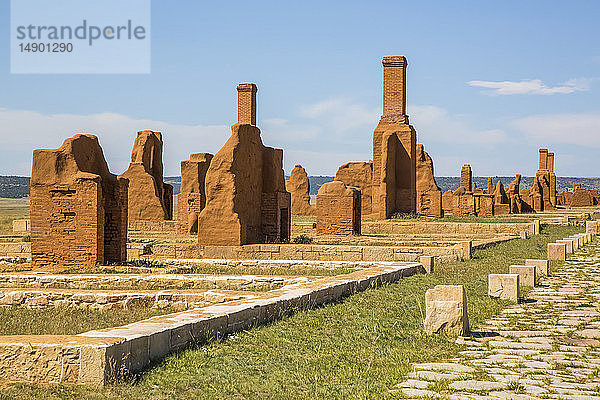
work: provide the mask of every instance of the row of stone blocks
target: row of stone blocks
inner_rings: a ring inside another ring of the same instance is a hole
[[[566,238],[557,240],[555,243],[548,243],[547,248],[548,260],[555,260],[564,261],[567,259],[567,255],[572,253],[587,243],[591,242],[593,238],[596,234],[589,233],[585,233],[577,234]]]
[[[383,283],[390,283],[422,271],[423,266],[417,263],[408,264],[382,265],[348,274],[324,278],[310,282],[291,285],[267,292],[259,298],[239,300],[152,318],[120,327],[94,331],[72,336],[0,336],[0,369],[4,376],[13,381],[94,384],[102,384],[138,372],[170,353],[215,337],[222,336],[277,319],[283,315],[299,310],[312,308]]]
[[[517,302],[520,297],[520,286],[535,286],[537,276],[549,274],[549,259],[565,260],[567,246],[576,249],[590,242],[598,231],[598,223],[596,222],[587,226],[587,233],[575,235],[559,242],[548,244],[548,260],[526,259],[524,265],[510,265],[508,274],[488,274],[488,296],[511,300]],[[425,298],[426,302],[426,314],[424,325],[426,333],[430,334],[443,332],[458,335],[468,334],[469,326],[466,291],[462,285],[438,285],[431,289],[427,290]],[[555,249],[560,249],[560,258],[553,258],[556,256]],[[433,272],[433,260],[431,260],[431,268],[429,272]],[[426,260],[422,259],[423,264],[427,265]],[[594,233],[589,232],[594,228]]]

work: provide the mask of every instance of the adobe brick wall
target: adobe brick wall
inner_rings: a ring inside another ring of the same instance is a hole
[[[433,160],[425,150],[423,144],[417,144],[417,149],[416,156],[417,160],[416,167],[416,176],[417,214],[435,217],[443,217],[442,202],[442,193],[435,180],[434,175],[434,171]]]
[[[84,135],[80,134],[66,140],[59,149],[34,150],[31,184],[31,247],[33,267],[93,267],[99,263],[124,262],[126,258],[128,180],[114,176],[109,171],[97,138],[92,135]]]
[[[373,195],[372,210],[379,219],[386,219],[397,213],[416,213],[416,204],[417,200],[416,185],[416,130],[409,124],[405,109],[406,101],[405,80],[407,62],[403,56],[384,57],[382,61],[384,73],[383,98],[383,114],[373,134]]]
[[[181,234],[197,234],[198,226],[197,217],[206,205],[205,180],[206,174],[211,162],[213,155],[209,153],[195,153],[190,155],[190,159],[181,162],[181,190],[178,196],[177,223],[177,232]]]
[[[364,217],[372,213],[373,181],[373,161],[368,162],[350,162],[340,166],[336,173],[334,180],[343,182],[346,186],[357,187],[361,192],[361,212]]]
[[[473,191],[472,180],[472,170],[470,165],[468,164],[464,164],[461,169],[460,182],[460,186],[466,190],[464,191],[471,192]]]
[[[198,242],[202,245],[217,245],[222,246],[239,245],[269,241],[289,241],[291,222],[291,197],[285,188],[283,165],[283,150],[264,146],[262,142],[260,129],[250,123],[238,123],[232,126],[232,134],[225,144],[212,159],[205,176],[206,204],[198,216]],[[241,122],[248,118],[246,101],[248,96],[256,93],[252,84],[241,84],[238,89],[240,103],[238,107]],[[250,107],[250,119],[255,118],[255,108]]]
[[[360,235],[361,231],[361,197],[360,190],[352,187],[347,187],[343,182],[337,181],[333,181],[322,185],[317,195],[317,222],[316,235]]]
[[[162,133],[146,130],[138,132],[136,137],[131,155],[131,162],[128,169],[120,177],[129,179],[128,208],[128,221],[146,220],[151,221],[172,220],[173,216],[173,190],[172,186],[163,182],[163,165],[162,161],[163,147]]]

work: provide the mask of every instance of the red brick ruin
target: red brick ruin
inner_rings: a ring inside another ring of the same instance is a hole
[[[34,149],[31,180],[31,229],[32,267],[77,267],[92,268],[99,264],[126,262],[128,187],[128,180],[110,173],[97,137],[93,135],[79,134],[64,141],[63,145],[57,149]]]
[[[315,208],[310,203],[310,184],[308,176],[304,168],[300,165],[296,165],[291,172],[290,179],[286,181],[286,189],[291,195],[291,213],[297,215],[303,215],[310,216],[315,215]]]
[[[342,181],[334,181],[323,184],[319,190],[317,196],[317,212],[316,235],[360,235],[361,231],[361,192],[356,188],[346,186]]]
[[[554,172],[554,153],[548,153],[548,149],[539,149],[539,166],[530,189],[523,189],[520,194],[522,199],[525,204],[527,210],[538,212],[551,210],[555,209],[557,196],[556,191],[556,176]]]
[[[402,56],[389,56],[383,58],[383,113],[373,135],[373,161],[368,163],[349,163],[341,166],[335,177],[349,186],[357,187],[362,192],[363,214],[370,214],[379,219],[386,219],[400,213],[428,215],[438,217],[442,215],[441,193],[433,177],[433,162],[423,148],[417,149],[416,131],[409,123],[406,113],[406,59]]]
[[[206,204],[205,181],[207,171],[213,156],[211,153],[195,153],[190,155],[190,159],[181,161],[181,189],[178,198],[177,219],[178,233],[183,234],[198,234],[198,216],[204,208]]]
[[[290,239],[291,209],[291,197],[285,188],[283,165],[283,150],[263,146],[259,129],[256,125],[256,85],[249,83],[243,83],[238,86],[238,123],[232,126],[232,135],[225,144],[213,157],[205,176],[205,186],[206,204],[198,217],[198,242],[202,245],[240,245],[254,243],[284,242]]]
[[[334,180],[342,182],[348,186],[360,188],[361,194],[361,209],[362,215],[368,215],[372,213],[372,191],[373,169],[373,161],[367,162],[350,162],[341,166],[336,173]]]
[[[131,162],[127,171],[120,175],[120,177],[129,179],[128,210],[128,222],[143,221],[161,221],[173,219],[173,186],[163,183],[163,165],[162,161],[163,147],[162,133],[146,130],[138,132],[134,144],[131,157]]]

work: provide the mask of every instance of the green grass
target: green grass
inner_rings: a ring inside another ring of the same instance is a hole
[[[59,385],[43,386],[18,384],[0,392],[0,399],[66,399],[70,398],[147,400],[158,399],[383,399],[401,397],[396,385],[403,380],[414,362],[440,361],[453,357],[461,348],[450,337],[425,335],[423,328],[425,290],[439,284],[464,284],[467,291],[469,317],[473,328],[499,311],[508,303],[487,297],[487,273],[507,272],[509,264],[520,263],[524,258],[543,258],[547,242],[578,232],[580,227],[546,227],[542,234],[526,240],[515,240],[475,252],[475,259],[441,265],[433,275],[419,275],[403,279],[398,283],[359,293],[338,303],[310,311],[300,312],[275,323],[238,334],[233,338],[176,354],[141,376],[138,383],[124,383],[98,388]]]
[[[0,198],[0,235],[12,235],[12,224],[15,219],[24,219],[29,218],[29,199],[8,199]]]
[[[126,310],[106,310],[102,311],[94,310],[76,309],[64,307],[37,309],[11,307],[9,308],[0,308],[0,335],[63,335],[76,334],[92,330],[118,326],[127,324],[158,315],[175,312],[172,308],[152,309],[145,307],[131,307]]]

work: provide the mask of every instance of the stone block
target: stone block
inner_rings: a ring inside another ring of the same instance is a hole
[[[423,265],[426,272],[427,273],[433,273],[434,271],[435,257],[433,256],[420,256],[419,258],[419,262]]]
[[[28,219],[21,219],[19,220],[14,220],[13,223],[13,233],[16,234],[26,234],[30,232],[30,220]]]
[[[462,250],[462,258],[465,259],[471,259],[473,250],[472,248],[473,242],[471,241],[462,241],[458,243],[459,248]]]
[[[599,225],[599,221],[586,221],[586,233],[596,235],[600,232],[597,231],[599,231],[598,227]]]
[[[549,274],[549,261],[547,260],[530,259],[526,259],[525,261],[525,265],[528,266],[535,266],[536,268],[536,276],[543,275],[548,276]]]
[[[574,250],[576,245],[574,240],[570,239],[560,239],[555,242],[558,243],[565,244],[566,255],[567,254],[572,254]]]
[[[429,334],[438,333],[446,333],[454,335],[466,335],[469,331],[469,324],[467,310],[467,302],[465,288],[461,285],[438,285],[427,291],[425,296],[426,308],[426,317],[424,323],[425,332]]]
[[[520,285],[520,278],[519,274],[488,274],[488,295],[492,297],[511,300],[517,302],[520,296],[519,283]]]
[[[520,277],[520,284],[524,286],[535,286],[536,278],[536,266],[516,265],[511,265],[509,268],[509,274],[518,274]]]

